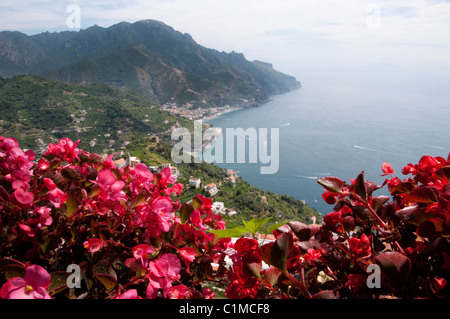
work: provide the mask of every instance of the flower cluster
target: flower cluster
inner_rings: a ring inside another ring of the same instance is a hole
[[[176,198],[182,190],[182,185],[175,183],[168,167],[157,174],[152,174],[144,164],[117,169],[110,157],[105,160],[95,153],[90,154],[77,148],[78,143],[65,138],[55,144],[51,144],[40,160],[34,163],[34,152],[23,152],[15,139],[0,137],[0,298],[155,298],[159,297],[176,298],[212,298],[215,294],[204,286],[205,281],[220,284],[223,275],[217,271],[225,266],[223,253],[230,243],[230,239],[218,239],[206,229],[224,229],[225,223],[211,209],[212,200],[199,195],[194,198],[191,204],[180,204]],[[82,286],[78,289],[68,289],[66,282],[71,273],[65,271],[70,264],[80,265]]]
[[[37,299],[60,298],[106,298],[117,299],[170,298],[214,298],[213,287],[223,287],[227,298],[284,298],[449,298],[450,292],[450,158],[423,156],[417,164],[409,164],[401,170],[408,178],[400,179],[388,163],[383,163],[381,169],[386,179],[382,186],[366,180],[363,172],[348,183],[337,177],[327,176],[317,181],[325,190],[322,198],[333,207],[333,211],[324,216],[323,225],[308,225],[294,220],[277,224],[269,229],[275,240],[258,240],[257,229],[267,220],[244,222],[245,228],[227,230],[221,215],[213,214],[211,199],[198,195],[187,203],[180,203],[177,198],[184,187],[173,180],[169,168],[153,175],[144,164],[117,169],[109,156],[106,160],[96,154],[78,150],[78,143],[63,138],[56,144],[51,144],[41,159],[35,161],[34,152],[21,150],[15,139],[0,137],[0,298],[29,298]],[[81,285],[75,288],[68,285],[71,274],[66,266],[75,264],[80,268]],[[233,243],[229,234],[243,235],[247,228],[254,238],[240,237]],[[386,185],[390,196],[374,194]]]
[[[364,298],[370,299],[385,298],[446,298],[450,297],[450,201],[450,158],[423,156],[417,165],[409,164],[403,168],[403,174],[412,176],[402,180],[394,176],[395,172],[388,163],[382,163],[382,171],[387,178],[381,186],[366,180],[363,172],[349,184],[337,177],[326,177],[317,181],[325,190],[323,197],[327,203],[335,205],[333,211],[324,216],[324,223],[320,226],[308,225],[292,221],[274,230],[275,241],[260,245],[253,239],[243,239],[236,242],[236,253],[227,294],[231,298]],[[374,192],[387,185],[391,196],[375,196]],[[271,266],[263,270],[263,262]]]

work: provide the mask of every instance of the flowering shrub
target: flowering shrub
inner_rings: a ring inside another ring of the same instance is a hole
[[[200,195],[196,196],[188,203],[179,203],[176,198],[182,190],[182,185],[174,183],[169,167],[154,175],[143,164],[117,169],[110,158],[104,160],[96,154],[77,149],[78,143],[64,138],[56,144],[52,144],[37,162],[32,151],[23,152],[15,139],[0,137],[0,298],[112,298],[116,299],[169,298],[214,298],[214,293],[207,284],[224,287],[226,297],[234,298],[448,298],[450,294],[449,276],[450,272],[450,158],[423,156],[417,165],[409,164],[402,171],[408,178],[400,180],[388,163],[383,163],[382,170],[386,179],[382,186],[366,180],[363,172],[349,184],[336,177],[326,177],[317,181],[325,190],[322,198],[335,208],[324,217],[324,225],[307,225],[294,220],[275,225],[268,229],[276,238],[272,241],[258,241],[256,234],[267,219],[244,222],[244,226],[226,230],[224,221],[211,210],[212,201]],[[81,279],[78,286],[71,287],[72,274],[67,266],[78,265]],[[386,186],[391,196],[375,196],[374,192]],[[254,234],[252,238],[242,237],[245,233]],[[234,244],[229,237],[240,237]]]
[[[199,195],[192,199],[192,204],[181,204],[173,198],[182,191],[182,185],[175,184],[169,168],[165,168],[158,174],[152,174],[143,163],[135,167],[115,168],[111,157],[104,161],[98,154],[89,154],[77,148],[78,142],[63,138],[56,144],[51,144],[38,162],[33,164],[34,152],[23,152],[15,139],[0,137],[0,298],[137,298],[155,298],[159,296],[174,298],[212,298],[215,294],[202,284],[207,281],[221,283],[224,270],[224,252],[230,244],[230,239],[218,239],[204,229],[223,229],[225,225],[220,216],[213,214],[211,210],[212,201]],[[72,264],[79,265],[81,281],[80,288],[68,289],[67,282],[71,280],[67,267]]]
[[[326,202],[334,206],[334,211],[326,215],[322,226],[308,225],[292,221],[274,230],[276,241],[259,246],[254,239],[241,239],[236,242],[233,266],[229,273],[231,283],[227,290],[228,297],[237,298],[364,298],[368,299],[383,298],[446,298],[450,297],[450,208],[450,158],[423,156],[417,165],[409,164],[403,169],[403,174],[412,176],[402,180],[393,176],[395,172],[388,163],[383,163],[382,170],[387,179],[381,186],[366,180],[363,172],[349,184],[336,177],[326,177],[317,181],[325,190],[323,197]],[[382,195],[375,196],[373,192],[387,185],[391,197]],[[271,267],[263,269],[262,262],[266,263]]]

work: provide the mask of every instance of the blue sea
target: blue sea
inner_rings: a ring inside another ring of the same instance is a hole
[[[280,95],[272,96],[270,101],[258,107],[239,110],[225,114],[207,122],[216,127],[227,128],[267,128],[269,136],[271,128],[279,128],[279,168],[276,174],[261,174],[260,167],[269,164],[231,163],[215,163],[220,166],[238,171],[240,176],[250,184],[259,188],[303,200],[310,206],[316,208],[322,215],[329,212],[333,209],[322,200],[323,188],[317,184],[317,179],[327,176],[336,176],[349,182],[364,170],[366,180],[371,180],[381,185],[386,177],[380,177],[382,162],[389,162],[395,170],[395,175],[404,178],[401,172],[402,167],[410,163],[417,163],[423,155],[448,157],[450,150],[450,94],[442,82],[432,83],[418,79],[401,79],[387,76],[363,81],[357,77],[345,80],[322,78],[315,78],[308,81],[302,81],[302,88]],[[379,190],[378,194],[387,194],[385,190]]]

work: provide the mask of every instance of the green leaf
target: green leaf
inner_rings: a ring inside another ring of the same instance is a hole
[[[23,266],[15,264],[9,264],[6,266],[5,275],[5,279],[8,280],[17,277],[23,278],[25,274],[25,270]]]
[[[54,235],[50,234],[47,236],[43,237],[43,239],[38,242],[41,249],[44,254],[46,254],[51,251],[53,250],[60,245],[62,240],[60,236],[53,234]]]
[[[111,291],[117,284],[117,280],[115,276],[108,274],[95,274],[95,276],[105,287],[108,291]]]
[[[107,259],[103,258],[105,259],[100,260],[93,268],[94,275],[105,287],[108,291],[111,291],[117,284],[117,274],[112,268],[110,264]]]
[[[62,291],[67,288],[67,278],[71,275],[67,272],[63,271],[57,271],[50,273],[51,279],[51,283],[48,289],[50,295],[53,295],[58,293]]]
[[[70,195],[67,197],[66,204],[66,213],[67,217],[70,217],[78,208],[78,200],[74,197]]]
[[[134,202],[133,207],[136,207],[140,205],[145,202],[147,193],[145,192],[147,191],[143,190],[137,195]]]
[[[251,233],[256,234],[259,228],[270,220],[273,217],[270,217],[262,220],[258,219],[253,219],[248,222],[243,221],[245,228],[251,232]]]
[[[96,186],[94,187],[93,187],[89,195],[89,197],[90,199],[100,194],[101,192],[101,191],[100,187]]]
[[[196,196],[194,197],[193,197],[192,201],[192,205],[194,209],[195,210],[196,210],[202,207],[203,203],[201,199],[197,196]]]
[[[240,237],[244,234],[248,232],[248,229],[247,229],[243,227],[237,227],[235,228],[219,230],[208,230],[215,235],[219,238],[225,238]]]
[[[185,203],[183,203],[180,209],[180,215],[181,223],[184,225],[189,219],[191,215],[194,211],[194,207],[192,205]]]

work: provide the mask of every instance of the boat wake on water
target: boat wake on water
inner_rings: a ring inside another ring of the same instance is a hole
[[[328,173],[312,173],[309,175],[297,175],[297,177],[308,179],[315,180],[319,180],[317,179],[322,178],[318,176],[329,176],[332,174]]]
[[[354,145],[353,148],[364,150],[376,152],[385,153],[392,153],[390,152],[381,150],[370,148],[360,146],[356,145]]]

